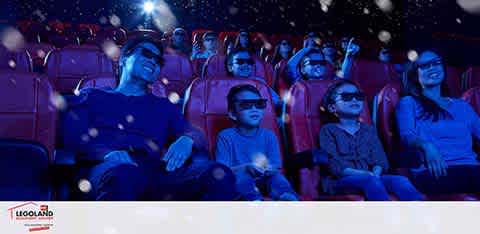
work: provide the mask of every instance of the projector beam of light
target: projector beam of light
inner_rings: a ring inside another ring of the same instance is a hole
[[[144,11],[148,14],[151,14],[154,10],[155,7],[153,2],[149,1],[148,1],[144,3],[143,6]]]

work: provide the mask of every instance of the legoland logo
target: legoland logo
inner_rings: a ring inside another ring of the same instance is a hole
[[[29,232],[42,231],[49,230],[53,226],[52,222],[54,218],[54,211],[50,209],[49,205],[43,204],[39,205],[34,202],[26,202],[10,208],[8,210],[11,220],[25,222],[24,226],[28,228]]]

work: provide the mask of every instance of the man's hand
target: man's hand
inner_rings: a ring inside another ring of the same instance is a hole
[[[424,152],[425,156],[425,163],[431,175],[438,179],[439,177],[448,175],[447,174],[447,170],[448,166],[436,147],[432,144],[427,142],[422,145],[422,148]]]
[[[194,140],[189,137],[185,136],[182,136],[173,143],[169,148],[167,152],[163,158],[163,160],[167,163],[166,168],[167,171],[173,171],[182,166],[191,154],[192,153],[193,141]]]
[[[382,174],[382,169],[383,171],[382,167],[381,167],[377,165],[378,166],[374,166],[372,171],[375,176],[380,177]]]
[[[130,165],[138,166],[131,158],[129,154],[125,151],[113,151],[104,156],[104,161],[114,161],[118,162],[122,164],[132,164]]]
[[[349,57],[354,55],[358,53],[360,49],[359,45],[358,45],[355,43],[354,42],[355,38],[351,38],[348,44],[346,51],[346,56]]]

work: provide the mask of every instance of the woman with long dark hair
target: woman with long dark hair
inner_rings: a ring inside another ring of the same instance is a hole
[[[275,47],[273,55],[271,62],[272,65],[274,66],[284,59],[286,60],[290,59],[291,56],[292,58],[293,52],[293,47],[291,43],[288,40],[284,39],[280,41]]]
[[[407,78],[406,89],[408,96],[402,98],[397,106],[396,118],[402,143],[410,151],[419,154],[420,163],[412,169],[412,179],[416,187],[428,194],[480,192],[480,165],[472,148],[472,137],[478,139],[480,135],[480,119],[469,104],[462,100],[449,97],[446,81],[446,69],[442,56],[432,50],[423,51],[416,61],[412,63],[406,74]]]

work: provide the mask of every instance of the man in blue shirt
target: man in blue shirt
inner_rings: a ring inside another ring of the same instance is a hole
[[[157,80],[164,62],[162,44],[155,39],[143,36],[128,41],[123,47],[119,61],[120,73],[120,84],[113,90],[90,89],[82,90],[79,96],[71,101],[63,122],[63,138],[65,147],[75,153],[80,164],[84,165],[76,179],[87,179],[93,188],[86,194],[86,199],[105,200],[231,200],[235,198],[234,177],[230,169],[223,165],[208,161],[207,143],[202,133],[195,129],[185,120],[177,106],[171,103],[165,98],[158,98],[149,92],[149,86]],[[165,152],[161,152],[168,140],[175,140]]]

